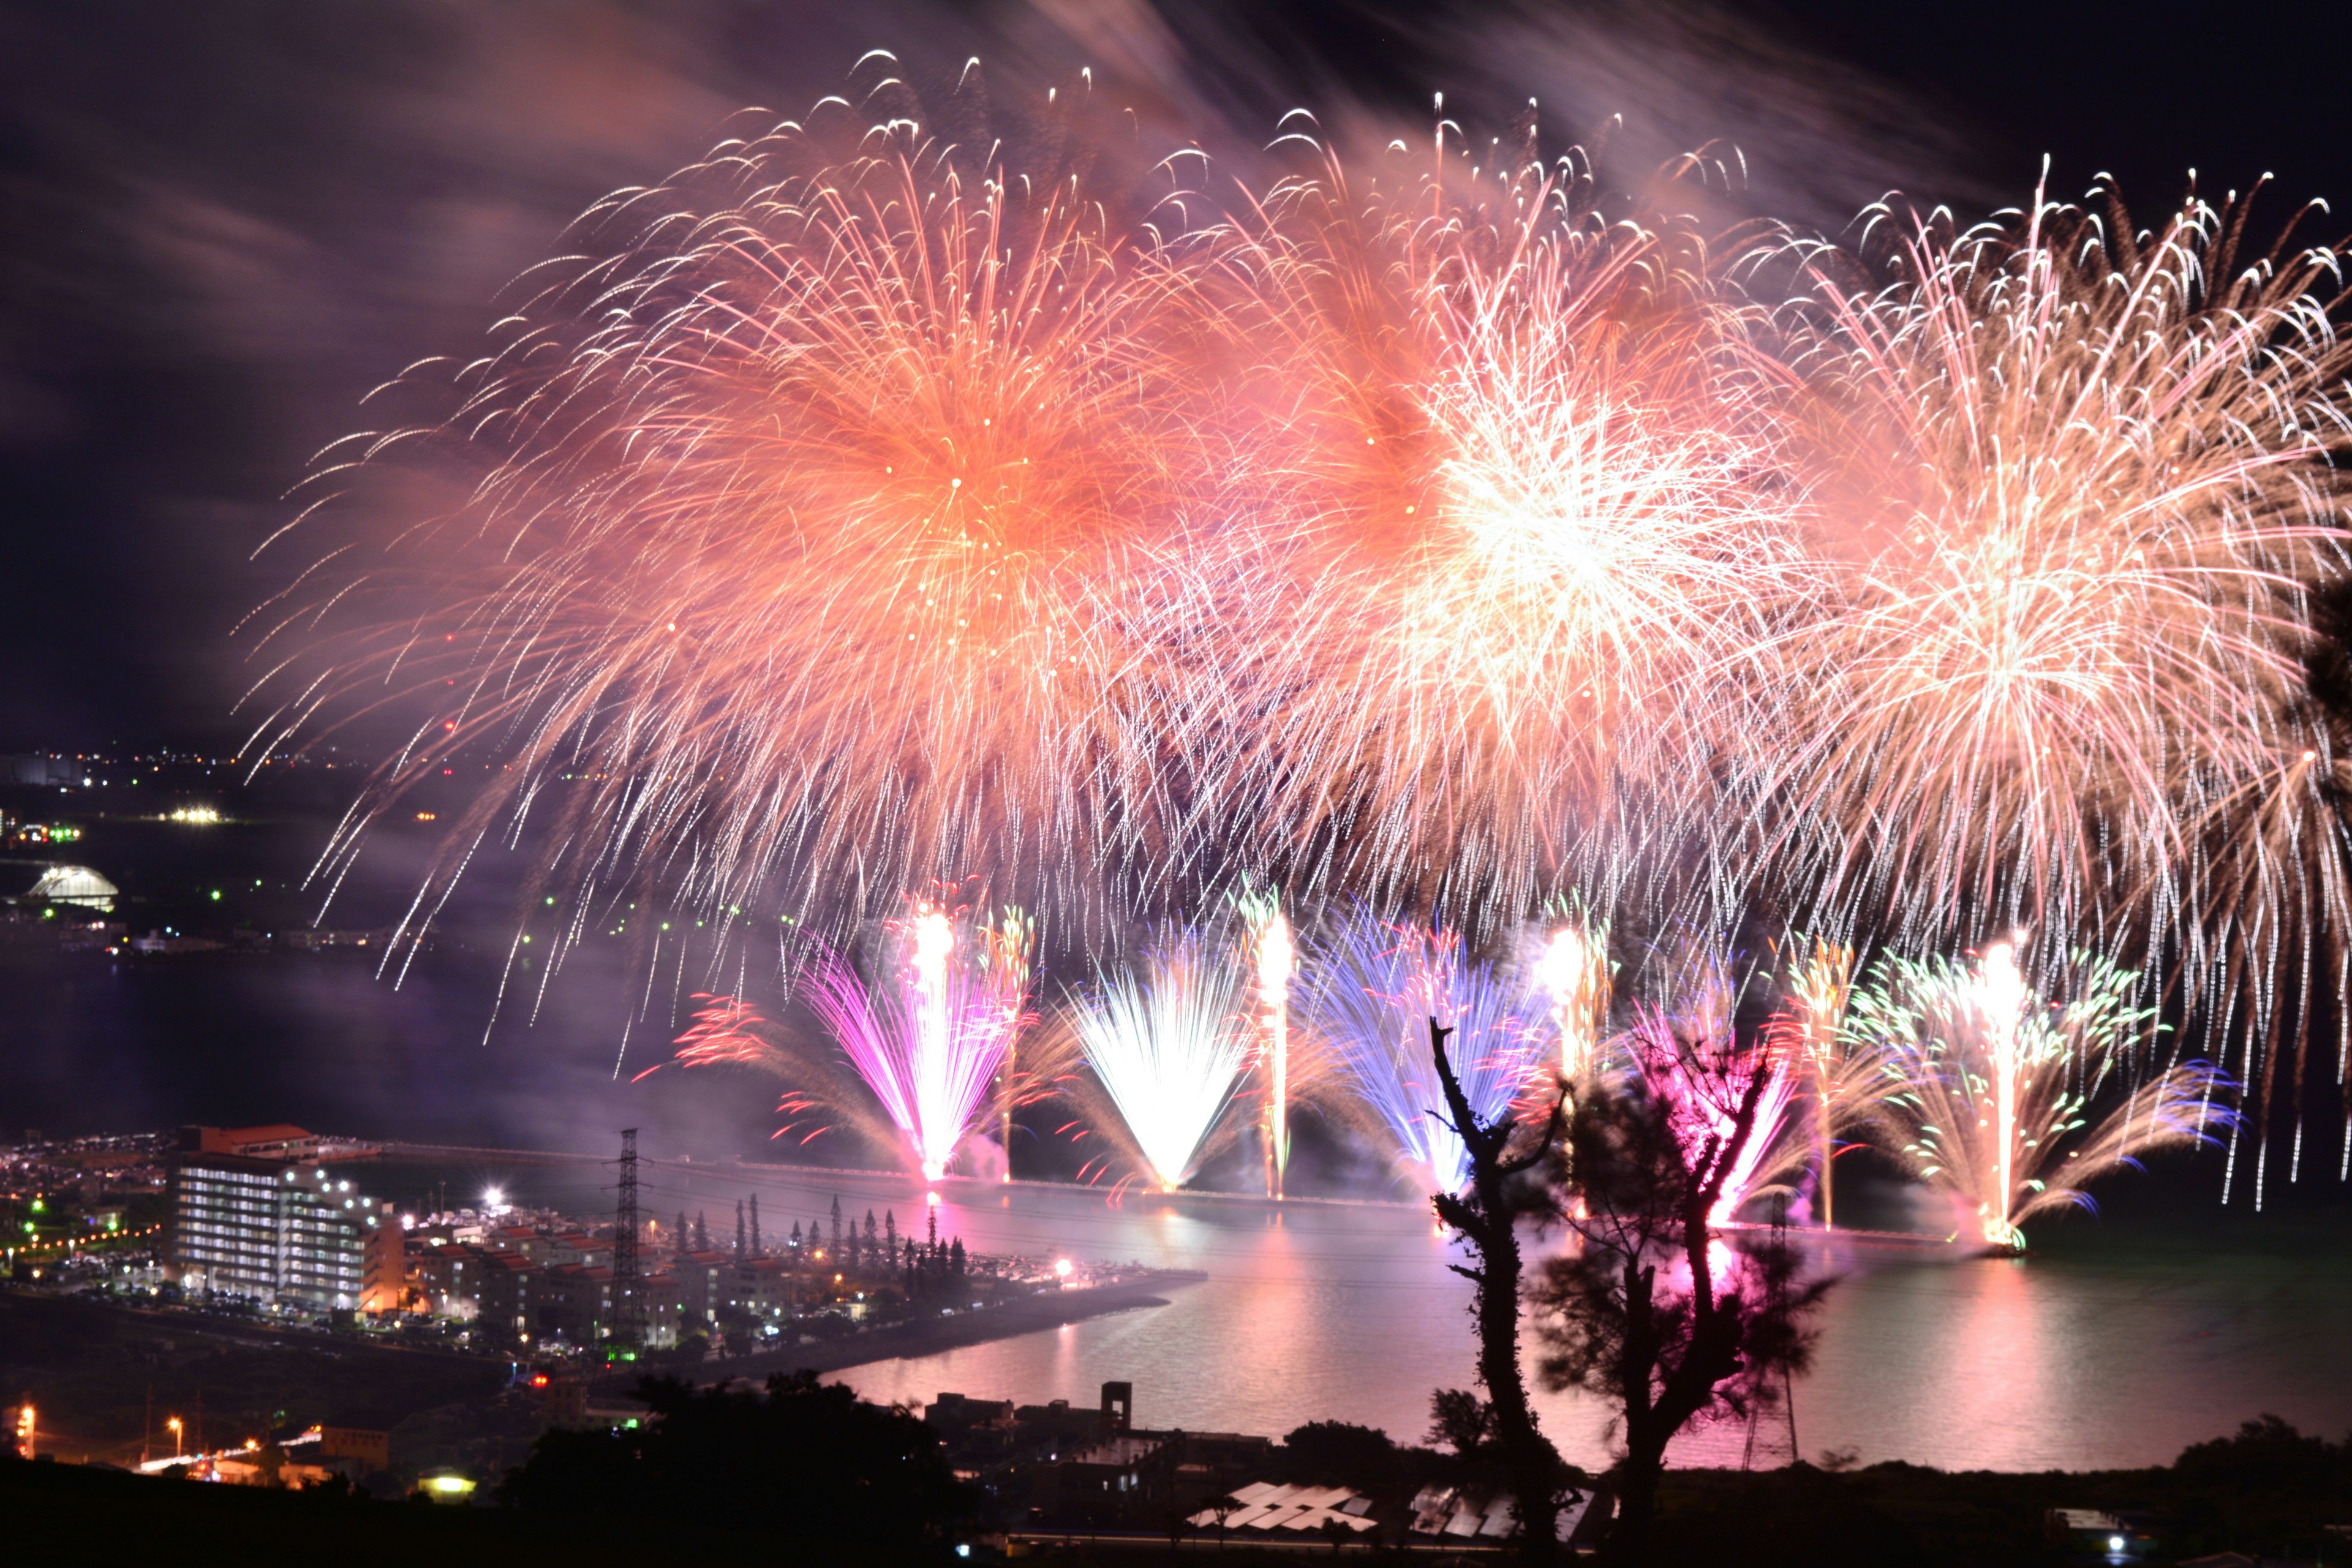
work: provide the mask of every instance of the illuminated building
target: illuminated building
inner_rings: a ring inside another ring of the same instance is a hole
[[[540,1268],[521,1252],[495,1250],[488,1247],[477,1249],[478,1272],[474,1281],[478,1309],[476,1320],[494,1341],[504,1342],[537,1337],[530,1312]]]
[[[380,1205],[363,1238],[361,1310],[373,1314],[400,1310],[407,1299],[404,1234],[389,1203]]]
[[[409,1284],[423,1300],[425,1310],[437,1317],[470,1321],[482,1309],[485,1279],[499,1264],[481,1248],[467,1244],[433,1237],[407,1258]],[[519,1306],[507,1312],[506,1335],[509,1339],[522,1325],[512,1321],[520,1314]]]
[[[731,1260],[727,1253],[715,1248],[698,1251],[681,1251],[671,1260],[683,1311],[692,1329],[708,1332],[716,1327],[719,1307],[728,1304]]]
[[[270,1306],[311,1312],[357,1309],[365,1294],[369,1232],[397,1221],[323,1167],[284,1164],[241,1155],[184,1151],[173,1163],[165,1254],[168,1271],[184,1289],[250,1300]]]
[[[513,1225],[492,1228],[477,1244],[432,1238],[405,1255],[412,1285],[435,1315],[472,1322],[479,1334],[496,1343],[534,1343],[557,1333],[576,1344],[590,1345],[608,1336],[611,1328],[612,1251],[611,1241],[578,1232],[551,1233]],[[644,1284],[646,1348],[664,1348],[677,1342],[678,1314],[678,1277],[664,1268],[646,1276]]]
[[[121,890],[112,882],[87,866],[54,865],[47,867],[26,896],[28,901],[72,905],[110,912]]]

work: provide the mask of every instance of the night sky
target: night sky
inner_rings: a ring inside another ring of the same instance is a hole
[[[2177,194],[2191,165],[2213,192],[2276,173],[2281,218],[2305,196],[2352,200],[2352,139],[2344,134],[2347,6],[2064,4],[1504,6],[1048,0],[969,7],[700,3],[480,5],[394,0],[136,5],[36,0],[0,6],[0,524],[7,611],[0,628],[0,749],[234,740],[233,701],[250,676],[231,629],[303,556],[247,557],[292,511],[283,497],[319,447],[364,422],[359,397],[415,358],[473,350],[500,285],[556,246],[566,220],[613,186],[657,179],[730,132],[746,104],[792,115],[835,87],[866,48],[893,49],[919,87],[982,55],[1000,101],[1073,79],[1080,65],[1162,140],[1194,139],[1241,168],[1284,110],[1305,103],[1343,133],[1424,128],[1433,90],[1465,121],[1495,129],[1534,95],[1551,146],[1622,115],[1606,157],[1620,174],[1708,142],[1736,144],[1748,164],[1748,208],[1832,228],[1890,187],[1974,215],[2027,197],[2044,153],[2063,194],[2107,170],[2150,212]]]
[[[476,353],[503,287],[561,247],[567,222],[614,187],[658,181],[720,140],[804,111],[878,47],[935,102],[976,55],[999,108],[1069,89],[1084,66],[1153,147],[1203,146],[1214,168],[1246,175],[1286,110],[1306,105],[1349,148],[1428,133],[1431,99],[1482,138],[1538,100],[1546,153],[1598,140],[1604,176],[1626,187],[1688,149],[1745,160],[1745,185],[1708,195],[1711,221],[1765,215],[1832,233],[1889,191],[1973,218],[2029,199],[2046,155],[2054,193],[2077,195],[2104,171],[2151,217],[2179,195],[2191,166],[2214,195],[2275,173],[2274,222],[2312,196],[2352,204],[2352,143],[2342,126],[2352,6],[2063,4],[1436,5],[1402,0],[1016,0],[978,6],[596,0],[536,5],[391,0],[140,5],[0,0],[0,749],[237,745],[236,699],[256,675],[233,628],[313,556],[307,540],[251,557],[297,510],[288,496],[321,447],[376,418],[362,396],[420,358]],[[478,864],[443,947],[396,994],[362,963],[19,971],[0,1017],[0,1117],[78,1131],[189,1120],[274,1121],[521,1146],[586,1146],[641,1121],[653,1146],[710,1152],[765,1143],[773,1096],[758,1081],[666,1074],[636,1091],[626,1077],[659,1056],[667,1031],[619,1026],[643,984],[604,956],[583,955],[537,1018],[493,1008],[519,867]],[[118,822],[87,847],[135,894],[123,917],[144,930],[181,909],[264,930],[310,922],[322,909],[302,882],[346,787],[327,774],[301,807],[190,845],[135,842]],[[406,906],[438,830],[417,827],[378,847],[330,922],[380,926]],[[2308,227],[2317,240],[2352,231],[2351,206]]]

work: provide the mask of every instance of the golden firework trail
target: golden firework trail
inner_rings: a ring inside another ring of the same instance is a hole
[[[1809,1079],[1819,1215],[1824,1229],[1834,1226],[1834,1161],[1839,1135],[1874,1123],[1884,1075],[1874,1055],[1859,1048],[1845,1025],[1851,996],[1854,953],[1851,946],[1817,938],[1791,942],[1792,955],[1786,987],[1801,1059]]]
[[[2241,251],[2248,205],[2189,200],[2153,230],[2137,230],[2118,203],[2095,212],[2037,195],[2030,210],[1957,234],[1940,214],[1907,222],[1880,208],[1859,255],[1794,247],[1805,294],[1785,315],[1806,395],[1794,426],[1817,440],[1816,549],[1834,567],[1830,593],[1780,649],[1790,674],[1789,722],[1754,749],[1754,770],[1786,826],[1770,860],[1805,862],[1812,904],[1832,924],[1859,921],[1901,945],[1948,943],[2004,924],[2053,931],[2053,957],[2073,941],[2133,953],[2173,974],[2222,1038],[2242,1013],[2244,1077],[2267,1108],[2281,976],[2309,989],[2342,963],[2343,826],[2332,803],[2295,777],[2337,749],[2329,727],[2303,699],[2314,590],[2344,573],[2345,378],[2352,354],[2335,331],[2336,254],[2320,248]],[[2299,832],[2260,808],[2266,800],[2304,819]]]
[[[1580,909],[1572,905],[1563,910],[1535,964],[1535,980],[1550,1000],[1552,1019],[1559,1037],[1558,1076],[1570,1085],[1580,1083],[1599,1069],[1601,1040],[1607,1025],[1612,985],[1612,968],[1608,952],[1609,924],[1586,918]]]
[[[1582,152],[1546,159],[1532,119],[1483,144],[1449,121],[1367,157],[1289,120],[1262,168],[1237,181],[1188,155],[1151,167],[1090,91],[996,117],[970,69],[940,115],[871,56],[856,91],[591,209],[562,258],[530,274],[481,358],[417,367],[389,395],[440,396],[433,421],[352,437],[321,458],[309,531],[355,526],[259,618],[273,703],[255,755],[364,721],[404,729],[320,863],[331,889],[412,791],[461,772],[485,782],[445,838],[393,945],[407,963],[479,854],[523,852],[540,994],[583,941],[618,936],[648,978],[740,997],[754,935],[856,930],[917,888],[978,874],[1039,913],[1045,951],[1097,953],[1257,879],[1293,910],[1357,905],[1458,931],[1481,952],[1572,887],[1619,932],[1729,929],[1760,910],[1858,951],[1947,952],[2021,928],[2020,984],[2055,994],[2076,946],[2121,960],[2245,1086],[2256,1201],[2269,1174],[2273,1108],[2294,1128],[2286,1170],[2300,1174],[2313,1030],[2335,1017],[2337,1079],[2352,1058],[2343,739],[2310,684],[2346,575],[2347,372],[2333,250],[2246,245],[2247,203],[2190,200],[2144,231],[2119,208],[2045,201],[1978,227],[1876,207],[1854,246],[1726,235],[1606,190]],[[1272,1157],[1286,1147],[1288,1083],[1267,1084]],[[2169,1067],[2145,1035],[2126,1079],[2146,1087]],[[1822,1127],[1840,1115],[1818,1050],[1809,1081]],[[711,930],[667,937],[655,909],[688,910]]]

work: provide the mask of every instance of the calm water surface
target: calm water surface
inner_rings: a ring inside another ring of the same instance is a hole
[[[2342,1215],[2268,1221],[2219,1215],[2189,1232],[2139,1226],[2060,1225],[2029,1260],[1966,1259],[1940,1248],[1856,1240],[1833,1243],[1824,1261],[1843,1277],[1824,1313],[1818,1366],[1795,1386],[1796,1447],[1810,1458],[1829,1447],[1952,1468],[2078,1468],[2152,1465],[2264,1411],[2331,1436],[2352,1428],[2352,1257]],[[840,1377],[873,1399],[929,1401],[945,1389],[977,1396],[1093,1404],[1104,1380],[1133,1381],[1139,1420],[1151,1426],[1279,1434],[1308,1419],[1346,1419],[1416,1439],[1426,1426],[1429,1391],[1471,1381],[1467,1285],[1444,1268],[1453,1253],[1421,1212],[1389,1205],[1292,1204],[1277,1213],[1255,1201],[1141,1196],[1114,1205],[1095,1193],[1024,1185],[1008,1189],[950,1183],[940,1204],[942,1226],[983,1251],[1139,1262],[1204,1271],[1205,1282],[1171,1288],[1168,1304],[959,1351],[851,1369]],[[904,1229],[923,1201],[914,1184],[876,1175],[763,1180],[758,1188],[771,1234],[825,1211],[837,1192],[850,1214],[889,1207]],[[1607,1442],[1603,1414],[1591,1400],[1567,1394],[1544,1397],[1544,1420],[1574,1458],[1601,1460]],[[649,1208],[730,1201],[741,1180],[665,1168],[648,1181]],[[1684,1463],[1738,1462],[1748,1436],[1743,1428],[1704,1433],[1685,1445]],[[1790,1440],[1784,1423],[1759,1450],[1785,1458]]]
[[[1900,1245],[1843,1242],[1824,1263],[1843,1278],[1826,1308],[1818,1367],[1796,1387],[1797,1447],[1952,1467],[2070,1468],[2158,1463],[2265,1410],[2333,1436],[2352,1428],[2352,1214],[2261,1217],[2187,1203],[2190,1220],[2065,1221],[2039,1232],[2029,1261],[1971,1260]],[[602,1150],[617,1126],[643,1126],[648,1153],[759,1148],[774,1125],[766,1083],[718,1074],[630,1076],[659,1054],[664,1030],[646,1031],[615,1077],[618,999],[585,986],[563,993],[534,1030],[511,1022],[483,1045],[484,977],[447,964],[392,993],[361,964],[321,957],[194,964],[21,964],[0,972],[0,1129],[34,1125],[58,1131],[288,1121],[326,1131],[459,1143]],[[982,1396],[1094,1403],[1101,1381],[1130,1379],[1148,1424],[1278,1434],[1309,1419],[1336,1417],[1419,1437],[1431,1389],[1470,1383],[1467,1292],[1423,1213],[1404,1206],[1142,1197],[1115,1206],[1093,1191],[949,1184],[943,1224],[979,1249],[1197,1268],[1208,1279],[1167,1291],[1169,1304],[1042,1334],[844,1373],[865,1394],[928,1402],[944,1389]],[[756,1189],[771,1237],[824,1215],[836,1193],[852,1214],[893,1209],[902,1230],[920,1227],[920,1189],[898,1177],[663,1163],[646,1167],[644,1202],[656,1217],[705,1212],[717,1237],[731,1237],[734,1201]],[[592,1164],[501,1166],[466,1159],[373,1171],[373,1190],[409,1204],[444,1179],[454,1203],[498,1182],[518,1198],[580,1214],[609,1212],[612,1173]],[[1546,1423],[1576,1458],[1598,1459],[1607,1437],[1590,1401],[1547,1397]],[[1716,1431],[1691,1445],[1685,1460],[1738,1462],[1747,1434]],[[1785,1426],[1765,1452],[1787,1454]]]

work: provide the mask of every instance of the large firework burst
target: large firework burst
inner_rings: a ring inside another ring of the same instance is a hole
[[[1627,795],[1654,811],[1662,779],[1692,780],[1708,724],[1727,721],[1758,686],[1752,658],[1804,580],[1771,472],[1774,443],[1736,313],[1687,227],[1615,220],[1599,209],[1589,171],[1576,154],[1547,168],[1525,144],[1496,147],[1483,170],[1442,123],[1432,156],[1393,152],[1360,186],[1335,155],[1277,183],[1203,249],[1209,290],[1233,296],[1223,320],[1248,353],[1241,378],[1260,432],[1242,487],[1258,525],[1249,541],[1262,636],[1244,639],[1241,754],[1263,837],[1289,854],[1293,884],[1401,902],[1483,928],[1569,876],[1614,890],[1624,846],[1604,841]]]
[[[1159,363],[1167,280],[1082,184],[1075,157],[1011,168],[1003,151],[941,141],[908,118],[866,127],[824,107],[808,121],[725,146],[658,188],[618,193],[581,221],[585,260],[564,265],[501,326],[497,350],[460,373],[461,405],[434,435],[482,471],[453,514],[403,539],[389,565],[328,589],[363,605],[380,583],[422,572],[440,600],[425,618],[342,643],[336,677],[307,689],[278,719],[297,724],[369,678],[427,698],[432,712],[361,804],[327,858],[345,857],[392,799],[470,745],[494,750],[503,765],[455,834],[405,935],[413,935],[483,838],[546,814],[550,884],[584,905],[600,887],[647,879],[707,911],[784,908],[869,915],[905,888],[979,867],[1098,903],[1118,887],[1122,855],[1155,856],[1161,749],[1151,665],[1173,606],[1171,468],[1186,430]]]
[[[1807,862],[1824,919],[1858,920],[1903,944],[1932,946],[2008,923],[2052,932],[2051,963],[2076,941],[2175,964],[2196,999],[2221,964],[2230,983],[2212,1016],[2244,1005],[2251,1037],[2267,1026],[2277,954],[2319,930],[2343,930],[2341,826],[2283,832],[2310,765],[2333,753],[2326,728],[2302,700],[2314,589],[2343,573],[2343,380],[2352,358],[2332,324],[2336,258],[2324,248],[2241,253],[2247,208],[2189,201],[2152,231],[2136,231],[2119,204],[2096,212],[2038,199],[2029,210],[1972,230],[1874,212],[1868,265],[1808,248],[1799,334],[1812,428],[1830,431],[1819,511],[1834,593],[1788,646],[1797,721],[1769,735],[1761,764],[1789,809],[1788,858]]]

